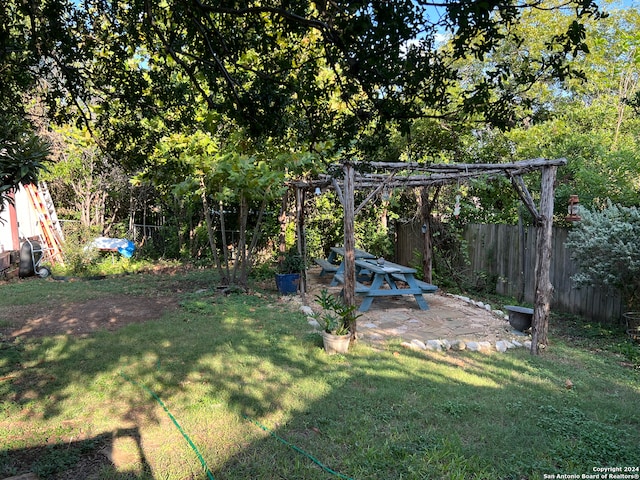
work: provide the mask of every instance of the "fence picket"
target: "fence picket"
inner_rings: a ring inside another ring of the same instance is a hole
[[[465,226],[464,237],[468,244],[470,267],[473,282],[477,281],[483,276],[489,279],[495,279],[495,292],[517,298],[522,298],[522,282],[524,282],[524,302],[533,303],[535,283],[535,245],[536,235],[534,226],[524,227],[524,243],[518,226],[505,225],[474,224]],[[596,287],[577,287],[570,278],[578,269],[564,245],[568,234],[568,228],[553,227],[553,250],[551,260],[551,282],[554,287],[552,308],[558,311],[580,315],[590,320],[604,322],[618,322],[625,307],[618,292]],[[416,236],[411,234],[417,226],[410,224],[398,225],[396,259],[400,263],[414,262],[413,253],[416,249],[420,252],[420,245],[416,243]],[[524,271],[522,271],[522,259],[524,255]]]

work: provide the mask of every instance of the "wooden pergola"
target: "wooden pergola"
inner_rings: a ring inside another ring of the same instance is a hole
[[[293,181],[289,184],[296,189],[297,218],[296,225],[300,252],[304,242],[302,209],[305,191],[333,188],[344,208],[344,245],[345,251],[344,300],[347,305],[355,305],[355,249],[354,226],[355,217],[369,201],[385,189],[433,187],[447,184],[464,182],[476,178],[491,178],[499,176],[506,176],[533,217],[537,233],[536,240],[535,289],[531,353],[536,354],[546,346],[552,289],[550,278],[551,247],[555,184],[557,168],[567,164],[564,158],[552,160],[540,158],[509,163],[491,164],[437,164],[397,163],[345,161],[334,170],[341,175],[319,175],[317,179]],[[521,176],[534,171],[541,171],[541,195],[539,207],[535,203]],[[372,190],[360,205],[355,205],[355,190]]]

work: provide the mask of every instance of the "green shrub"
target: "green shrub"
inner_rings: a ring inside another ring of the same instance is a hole
[[[64,230],[65,240],[62,249],[64,264],[64,273],[70,275],[86,275],[92,272],[99,259],[99,252],[94,248],[87,248],[87,245],[98,235],[97,231],[74,222],[75,223],[66,223]]]
[[[591,212],[582,208],[580,214],[582,219],[569,234],[565,246],[571,250],[571,255],[581,270],[571,278],[579,285],[591,285],[611,287],[619,291],[622,295],[628,308],[633,309],[640,308],[640,237],[640,211],[634,207],[625,207],[609,203],[608,207],[598,212]]]

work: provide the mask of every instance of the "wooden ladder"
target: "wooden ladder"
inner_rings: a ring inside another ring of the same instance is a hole
[[[63,264],[62,247],[62,233],[61,229],[49,191],[45,183],[38,186],[33,184],[23,185],[31,206],[36,214],[41,233],[40,240],[51,264],[55,265],[56,263]]]

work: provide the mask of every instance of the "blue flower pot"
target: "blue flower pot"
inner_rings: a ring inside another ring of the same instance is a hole
[[[284,295],[295,294],[297,293],[300,280],[300,273],[292,273],[290,274],[276,274],[275,278],[277,287],[279,292]]]

